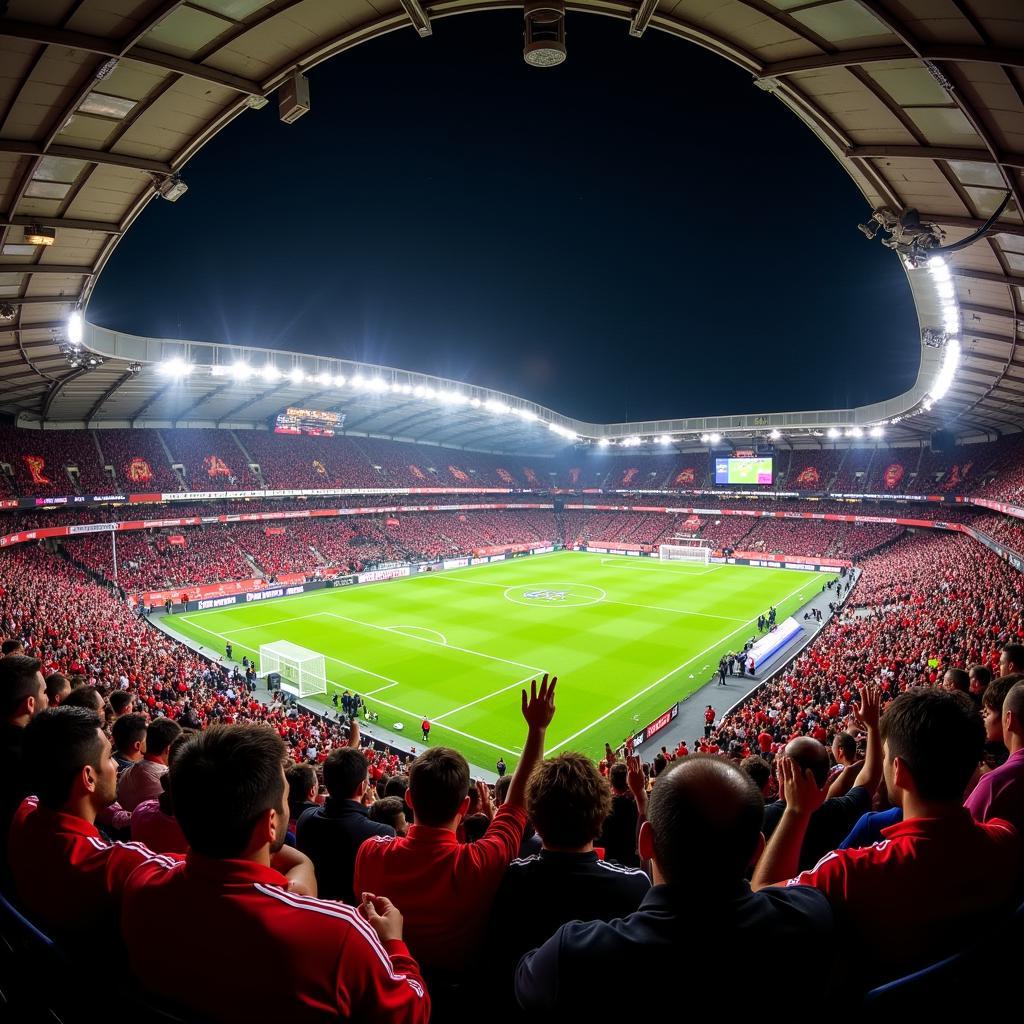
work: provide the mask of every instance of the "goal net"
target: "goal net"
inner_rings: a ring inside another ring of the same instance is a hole
[[[708,564],[713,549],[707,541],[693,539],[689,540],[679,538],[670,543],[659,544],[659,558],[663,561],[684,561]]]
[[[281,687],[284,691],[303,697],[327,692],[327,681],[325,671],[325,656],[287,641],[279,641],[259,647],[259,665],[261,673],[265,676],[277,672],[281,679]]]

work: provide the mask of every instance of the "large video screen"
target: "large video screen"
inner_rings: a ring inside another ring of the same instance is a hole
[[[345,415],[323,410],[311,410],[289,407],[275,418],[274,432],[285,434],[305,434],[315,436],[332,436],[344,425]]]
[[[773,457],[748,457],[746,458],[715,458],[715,484],[768,485],[773,484]]]

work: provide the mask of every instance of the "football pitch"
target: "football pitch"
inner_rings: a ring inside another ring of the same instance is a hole
[[[328,695],[316,697],[329,707],[331,694],[345,689],[360,693],[386,729],[402,722],[402,733],[420,749],[420,720],[432,721],[431,744],[455,746],[475,765],[490,768],[501,755],[511,767],[520,751],[525,729],[519,709],[521,687],[545,671],[558,676],[557,712],[547,737],[547,754],[569,749],[600,757],[606,740],[614,745],[708,681],[722,654],[736,649],[756,632],[756,617],[774,603],[782,620],[818,592],[831,574],[727,565],[660,562],[652,559],[573,552],[559,552],[444,572],[426,573],[391,581],[320,591],[272,601],[173,616],[166,625],[197,642],[222,651],[229,639],[236,659],[258,652],[260,645],[284,639],[326,656]]]

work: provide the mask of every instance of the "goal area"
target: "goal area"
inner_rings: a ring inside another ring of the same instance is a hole
[[[300,697],[326,693],[325,656],[287,641],[277,641],[259,647],[259,670],[265,677],[276,672],[280,677],[282,690]]]
[[[659,545],[659,560],[664,561],[674,561],[695,562],[703,564],[708,564],[713,550],[709,542],[704,540],[681,538],[673,538],[672,543],[663,543]]]

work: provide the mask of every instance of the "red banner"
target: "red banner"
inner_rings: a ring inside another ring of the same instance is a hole
[[[184,536],[179,534],[173,534],[168,536],[168,543],[171,545],[182,546],[186,546],[186,540]]]
[[[43,475],[45,464],[45,459],[40,456],[32,456],[30,455],[23,458],[32,480],[35,484],[44,485],[50,484],[51,480]]]
[[[151,481],[154,475],[151,466],[145,458],[137,456],[130,460],[127,466],[127,476],[130,481],[137,483],[147,483]]]

